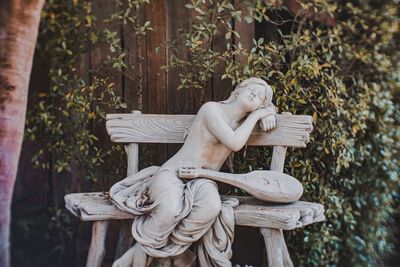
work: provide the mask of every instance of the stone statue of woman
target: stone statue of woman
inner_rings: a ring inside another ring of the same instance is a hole
[[[200,109],[194,120],[181,149],[171,158],[160,167],[149,167],[115,184],[110,190],[110,196],[114,203],[121,209],[136,215],[132,227],[132,233],[137,243],[120,258],[114,262],[113,267],[133,266],[138,267],[143,267],[151,265],[166,266],[193,266],[196,258],[201,266],[225,267],[230,266],[231,244],[233,240],[234,222],[233,208],[237,203],[222,203],[216,183],[208,179],[196,179],[185,182],[178,177],[178,171],[181,166],[189,166],[218,171],[231,152],[240,150],[246,143],[258,121],[263,130],[268,131],[275,127],[275,119],[276,109],[272,102],[273,92],[270,86],[263,80],[259,78],[249,78],[238,85],[227,100],[220,102],[207,102]],[[189,248],[194,243],[195,256]]]

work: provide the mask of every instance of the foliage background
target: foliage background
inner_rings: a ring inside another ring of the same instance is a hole
[[[181,5],[191,16],[191,27],[183,28],[175,38],[159,43],[155,52],[170,51],[169,60],[162,71],[178,71],[177,87],[180,91],[193,90],[198,92],[196,108],[209,99],[205,89],[221,68],[223,79],[230,88],[250,75],[262,77],[275,88],[275,103],[280,111],[313,115],[315,122],[311,142],[307,148],[289,150],[285,171],[300,179],[306,189],[303,199],[324,204],[328,221],[287,233],[287,243],[296,266],[376,266],[394,250],[394,214],[399,202],[399,153],[400,143],[399,114],[400,72],[399,21],[400,9],[397,1],[343,1],[309,0],[291,6],[295,1],[272,2],[256,0],[248,1],[239,8],[235,1],[207,1],[193,0]],[[93,1],[70,0],[66,1],[48,0],[43,14],[36,58],[45,81],[39,82],[41,88],[31,92],[27,123],[25,147],[30,147],[24,158],[32,160],[34,166],[52,173],[47,182],[46,208],[37,213],[21,212],[21,198],[15,197],[13,228],[14,266],[58,265],[62,266],[83,265],[87,248],[87,227],[80,224],[62,208],[62,195],[69,191],[107,190],[112,183],[124,176],[124,156],[122,147],[110,144],[103,129],[105,112],[126,112],[126,106],[142,110],[143,92],[146,88],[139,86],[136,105],[130,104],[115,77],[122,74],[123,80],[143,84],[145,56],[137,52],[130,54],[117,30],[128,26],[134,41],[139,45],[150,31],[158,31],[152,21],[142,15],[149,1],[120,0],[113,5],[100,6]],[[270,149],[246,149],[233,156],[233,167],[236,172],[246,172],[270,164]],[[256,27],[256,35],[250,47],[244,47],[235,26],[240,20]],[[93,59],[87,67],[85,57],[97,48],[102,55]],[[216,50],[215,41],[224,42],[223,49]],[[143,147],[141,154],[151,153],[152,147]],[[148,160],[141,165],[151,165],[152,161]],[[104,16],[103,9],[112,9]],[[22,169],[19,180],[24,180]],[[62,188],[55,194],[54,187]],[[230,193],[241,193],[234,189]],[[46,172],[37,171],[39,176]],[[218,37],[223,30],[223,38]]]

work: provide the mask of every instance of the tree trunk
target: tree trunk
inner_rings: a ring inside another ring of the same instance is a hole
[[[10,209],[13,189],[23,137],[27,102],[29,81],[33,58],[34,51],[37,38],[40,15],[45,0],[0,0],[0,266],[5,267],[10,266],[9,244],[10,230]]]

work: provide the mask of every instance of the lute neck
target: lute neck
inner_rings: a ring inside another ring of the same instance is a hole
[[[234,178],[235,174],[221,172],[205,169],[199,169],[197,170],[198,174],[198,177],[201,177],[208,178],[222,182],[225,182],[230,181]]]

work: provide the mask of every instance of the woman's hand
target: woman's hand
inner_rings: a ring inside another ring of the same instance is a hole
[[[275,114],[271,114],[261,119],[259,125],[260,123],[260,127],[265,131],[269,131],[276,127],[276,119]]]
[[[251,113],[251,115],[256,117],[258,121],[259,119],[260,121],[260,126],[264,131],[268,131],[276,127],[276,120],[275,116],[276,112],[276,108],[274,107],[265,107],[267,108],[258,109]]]

